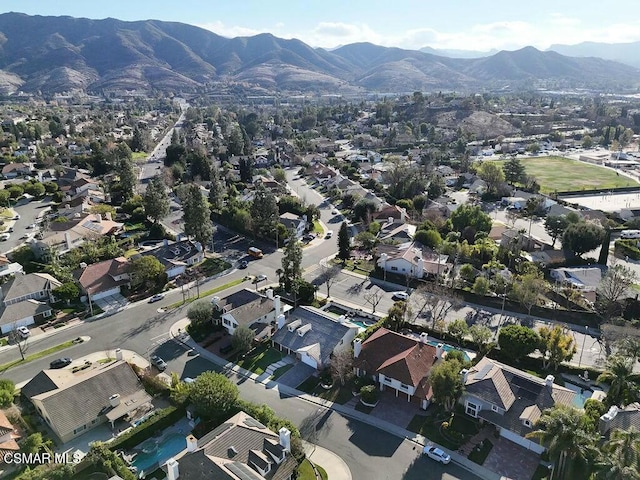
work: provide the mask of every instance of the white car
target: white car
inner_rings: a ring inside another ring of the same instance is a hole
[[[10,237],[10,233],[2,233],[0,236],[0,241],[5,241],[9,239]]]
[[[392,299],[395,300],[407,300],[409,296],[410,295],[406,292],[402,291],[397,291],[399,292],[394,292],[392,295]]]
[[[17,333],[23,338],[27,338],[30,334],[29,329],[25,326],[20,326],[16,328]]]
[[[451,457],[442,450],[436,447],[432,446],[424,446],[423,452],[432,459],[437,461],[443,464],[447,464],[451,462]]]

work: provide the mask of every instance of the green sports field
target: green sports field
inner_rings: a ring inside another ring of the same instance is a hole
[[[592,164],[557,156],[542,156],[521,159],[527,174],[536,178],[541,187],[542,193],[552,193],[558,191],[577,191],[597,189],[609,189],[633,186],[640,186],[637,182],[623,175],[619,175],[613,170]]]

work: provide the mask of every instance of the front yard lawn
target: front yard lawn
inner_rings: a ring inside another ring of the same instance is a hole
[[[201,272],[206,276],[212,276],[225,270],[231,267],[231,264],[220,258],[208,258],[196,267]]]
[[[271,377],[272,380],[276,380],[294,366],[293,364],[287,364],[275,370],[272,376]]]
[[[283,359],[283,353],[267,345],[265,346],[259,346],[251,352],[247,354],[245,358],[235,361],[237,365],[261,376],[269,365]]]
[[[323,234],[323,229],[319,221],[320,220],[314,220],[313,225],[313,231],[314,233]]]
[[[440,406],[432,406],[433,411],[428,415],[415,415],[407,428],[409,430],[422,435],[431,440],[451,450],[457,450],[468,441],[468,439],[479,431],[478,426],[474,421],[461,412],[456,412],[451,422],[451,414],[444,411]],[[449,426],[445,429],[441,427],[443,422],[448,422]]]
[[[306,393],[312,395],[322,398],[325,400],[340,404],[344,404],[353,398],[352,391],[352,387],[350,383],[347,383],[343,388],[339,383],[335,383],[330,389],[325,389],[321,386],[321,382],[319,377],[312,376],[296,387],[297,389]]]

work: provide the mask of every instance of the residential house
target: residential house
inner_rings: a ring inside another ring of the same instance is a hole
[[[582,266],[580,267],[563,267],[551,269],[550,274],[551,278],[560,285],[564,287],[568,286],[579,290],[583,297],[591,303],[595,303],[596,299],[596,291],[606,271],[606,267],[598,266]]]
[[[22,389],[22,394],[32,402],[38,412],[60,440],[65,443],[108,421],[113,428],[116,421],[123,419],[133,421],[150,412],[153,408],[150,404],[151,400],[137,376],[129,364],[120,358],[109,364],[95,364],[88,368],[75,373],[70,369],[43,370],[30,380]]]
[[[279,315],[277,319],[277,330],[271,338],[272,344],[280,350],[294,355],[301,361],[319,371],[328,367],[332,355],[342,350],[351,348],[351,343],[358,332],[358,327],[353,323],[336,319],[317,309],[303,306],[294,310],[286,321],[284,315]]]
[[[472,417],[481,419],[496,426],[501,436],[536,453],[541,453],[546,449],[534,440],[525,437],[533,430],[543,411],[558,404],[572,406],[577,393],[569,389],[562,387],[554,383],[554,377],[550,375],[543,379],[488,358],[484,357],[474,366],[461,372],[465,390],[459,401],[464,407],[466,414]]]
[[[388,222],[382,224],[377,238],[386,243],[404,244],[412,241],[416,231],[416,226],[400,221],[395,221],[390,217]]]
[[[378,211],[374,214],[373,219],[377,221],[387,222],[391,222],[393,220],[397,220],[403,223],[405,223],[408,219],[407,213],[405,209],[396,205],[388,205]]]
[[[167,480],[199,480],[203,479],[238,480],[291,480],[298,463],[291,455],[291,432],[283,426],[277,434],[244,412],[240,412],[198,440],[192,434],[186,437],[187,448],[168,460],[164,466]]]
[[[16,440],[20,438],[20,437],[15,428],[5,415],[4,411],[0,410],[0,463],[2,463],[6,455],[21,450]]]
[[[424,246],[418,242],[414,241],[398,245],[379,245],[376,249],[376,265],[385,272],[394,273],[415,278],[424,278],[430,276],[436,276],[447,275],[453,265],[448,262],[449,256],[439,254]]]
[[[4,255],[0,255],[0,278],[9,275],[23,274],[23,267],[20,263],[12,262]]]
[[[444,352],[443,345],[433,346],[428,344],[426,333],[417,339],[394,332],[385,328],[380,328],[364,341],[358,338],[354,340],[354,352],[355,372],[357,376],[370,376],[378,383],[380,390],[390,389],[395,392],[396,397],[401,397],[419,404],[420,408],[426,409],[430,403],[432,396],[432,390],[428,378],[431,369],[436,362],[443,357]]]
[[[117,257],[117,258],[104,261],[89,265],[81,264],[79,269],[74,272],[74,276],[80,285],[81,291],[84,296],[82,301],[93,301],[114,295],[119,294],[122,286],[126,286],[130,284],[129,269],[129,261],[124,257]]]
[[[635,402],[623,407],[611,406],[607,412],[600,417],[599,424],[599,434],[608,438],[612,431],[616,430],[628,431],[632,429],[636,431],[640,431],[640,403]]]
[[[283,224],[287,229],[287,230],[293,234],[294,238],[300,239],[304,234],[306,227],[307,223],[304,215],[300,216],[289,212],[285,212],[279,216],[279,223]]]
[[[204,254],[202,246],[199,242],[193,241],[187,239],[176,242],[170,242],[166,239],[163,244],[157,247],[141,253],[142,256],[152,256],[159,260],[163,265],[168,279],[174,278],[185,273],[187,268],[201,263],[204,259]]]
[[[112,236],[120,233],[123,229],[123,223],[112,221],[110,213],[106,213],[103,218],[101,214],[90,214],[82,218],[77,218],[69,219],[65,222],[50,222],[47,230],[31,242],[31,247],[35,254],[38,258],[46,261],[55,256],[61,255],[81,245],[86,241],[94,241],[105,236]]]
[[[231,334],[240,326],[246,326],[254,331],[258,340],[265,337],[270,337],[275,329],[276,321],[280,314],[286,314],[292,307],[282,303],[279,295],[273,295],[273,290],[267,290],[266,296],[246,288],[223,298],[214,297],[212,301],[214,308],[214,319],[220,324]]]
[[[51,316],[53,312],[50,302],[55,301],[52,291],[62,284],[49,274],[41,273],[32,273],[30,274],[18,274],[2,285],[0,289],[0,298],[2,302],[0,306],[0,330],[4,335],[19,326],[28,326]]]
[[[32,168],[32,164],[29,163],[13,162],[3,166],[2,171],[2,175],[6,178],[10,179],[25,175],[30,175]]]

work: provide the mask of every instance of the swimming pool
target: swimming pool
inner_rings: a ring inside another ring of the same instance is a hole
[[[464,351],[447,344],[443,344],[443,348],[445,352],[448,352],[453,350],[457,350],[462,352],[466,361],[470,361],[471,359],[468,354]],[[428,341],[427,344],[432,346],[435,347],[442,342],[432,341]]]
[[[565,387],[577,393],[573,400],[573,406],[580,409],[584,407],[586,400],[590,399],[595,390],[589,389],[585,389],[578,385],[573,384],[569,382],[565,382]]]
[[[186,448],[186,440],[185,435],[177,433],[172,433],[160,438],[147,440],[140,445],[135,450],[139,452],[133,460],[132,465],[137,468],[137,472],[149,472],[156,469],[160,465],[164,463],[172,457]]]

